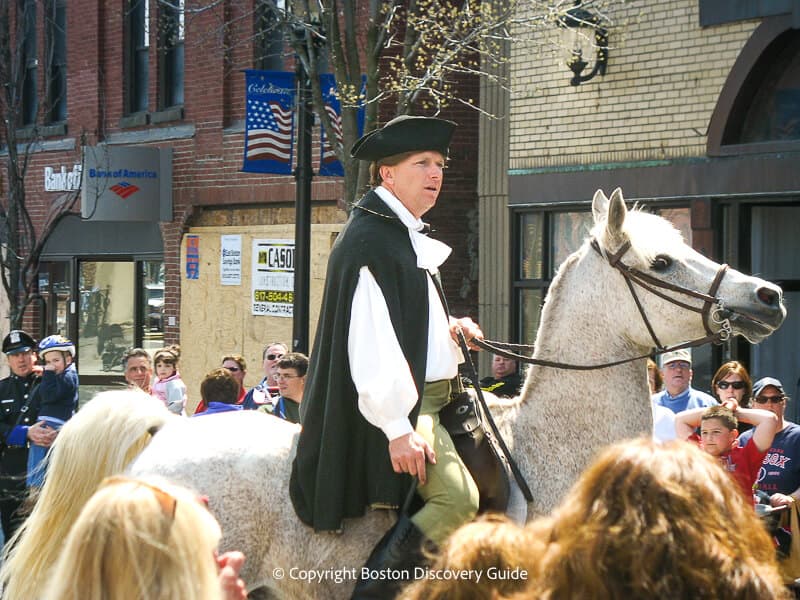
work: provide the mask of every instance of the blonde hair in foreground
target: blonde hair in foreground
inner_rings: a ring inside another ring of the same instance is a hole
[[[200,600],[219,600],[222,596],[214,555],[221,533],[216,521],[191,491],[162,481],[148,481],[112,476],[89,500],[71,530],[52,575],[44,600],[122,600],[190,598]]]
[[[222,593],[214,554],[221,535],[218,523],[191,491],[159,480],[138,480],[114,476],[106,482],[87,503],[71,530],[51,578],[51,583],[42,600],[172,600],[180,598],[195,600],[221,600]]]
[[[587,469],[551,516],[528,525],[529,553],[522,560],[529,570],[530,584],[527,593],[543,599],[593,598],[599,600],[616,598],[637,599],[670,598],[763,600],[791,597],[785,589],[775,561],[775,549],[762,524],[733,481],[715,459],[692,444],[680,441],[662,444],[642,439],[609,446]]]
[[[62,550],[62,543],[83,507],[105,477],[122,472],[150,441],[153,435],[171,416],[163,403],[139,390],[117,390],[99,394],[85,405],[60,431],[50,452],[48,470],[33,511],[3,550],[3,563],[0,574],[4,600],[28,600],[40,597]]]

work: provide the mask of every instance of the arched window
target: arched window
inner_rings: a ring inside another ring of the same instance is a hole
[[[723,155],[768,152],[800,147],[800,31],[792,29],[790,19],[786,17],[773,17],[764,20],[744,47],[723,88],[709,126],[708,141],[708,155]]]

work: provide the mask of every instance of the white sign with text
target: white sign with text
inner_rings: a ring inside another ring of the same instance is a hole
[[[220,280],[222,285],[241,285],[242,265],[242,239],[241,235],[222,235],[220,246]]]
[[[281,240],[257,239],[253,241],[252,266],[252,314],[293,318],[294,271],[294,257],[295,247],[294,240]]]

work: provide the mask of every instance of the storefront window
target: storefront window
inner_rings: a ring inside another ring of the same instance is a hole
[[[518,340],[524,344],[533,344],[538,329],[543,301],[553,276],[564,259],[580,247],[589,232],[592,222],[591,212],[586,211],[533,211],[519,214],[517,231],[519,252],[515,271],[518,275],[514,282],[515,294],[515,328]]]
[[[551,220],[551,236],[552,258],[550,269],[551,277],[555,275],[558,268],[568,256],[577,250],[589,234],[593,222],[591,212],[578,212],[553,213]]]
[[[140,315],[142,347],[152,351],[163,347],[164,321],[164,263],[160,261],[141,262],[142,300],[140,306]]]
[[[800,330],[800,318],[794,309],[800,302],[800,243],[795,233],[800,214],[800,206],[753,206],[751,210],[751,238],[750,257],[752,264],[752,272],[781,286],[784,292],[784,300],[788,309],[787,317],[780,329],[763,342],[752,347],[751,373],[757,377],[770,376],[778,378],[784,385],[786,393],[794,400],[787,406],[789,416],[795,421],[800,415],[794,398],[800,393],[800,370],[797,359],[797,341]]]
[[[544,290],[542,289],[524,289],[520,291],[519,297],[520,301],[518,322],[520,323],[520,344],[532,345],[535,341],[536,335],[540,321]]]
[[[527,213],[520,216],[520,233],[519,231],[521,253],[519,275],[520,279],[541,279],[543,271],[543,247],[544,243],[543,236],[544,215],[540,213]]]
[[[69,319],[70,303],[72,299],[70,292],[71,266],[70,262],[43,262],[40,267],[39,276],[39,292],[45,300],[46,313],[45,318],[45,330],[42,335],[60,334],[69,337],[70,333],[69,326]]]
[[[100,262],[86,261],[79,263],[80,306],[78,324],[78,338],[81,375],[109,375],[122,373],[122,358],[126,350],[134,346],[134,306],[130,299],[135,297],[134,262]]]

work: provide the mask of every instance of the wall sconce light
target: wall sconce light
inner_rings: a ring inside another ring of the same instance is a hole
[[[571,38],[566,45],[571,47],[571,52],[566,64],[574,74],[569,84],[576,86],[588,81],[596,76],[605,74],[608,60],[608,30],[601,25],[602,18],[596,14],[582,7],[582,0],[575,0],[575,5],[560,18],[559,23],[565,30]],[[590,72],[585,75],[581,75],[588,65],[583,56],[590,56],[593,50],[595,55],[595,62]]]

